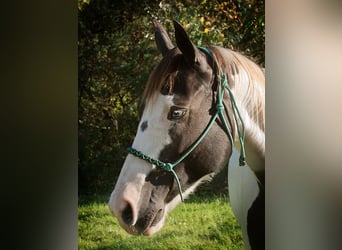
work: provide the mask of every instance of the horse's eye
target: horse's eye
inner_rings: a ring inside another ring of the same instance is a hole
[[[171,120],[178,120],[185,116],[187,110],[184,108],[177,107],[173,106],[173,108],[172,106],[168,115],[168,119]]]

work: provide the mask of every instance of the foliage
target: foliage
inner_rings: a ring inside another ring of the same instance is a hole
[[[155,46],[151,21],[152,17],[158,19],[169,31],[173,31],[172,18],[180,21],[186,28],[193,41],[198,45],[214,44],[224,46],[241,52],[253,58],[262,65],[264,64],[264,1],[248,0],[208,1],[146,0],[125,1],[121,0],[78,0],[79,14],[79,91],[78,95],[79,117],[79,194],[102,193],[112,189],[121,167],[125,156],[124,149],[132,143],[138,123],[137,112],[137,102],[147,80],[149,73],[161,58]]]
[[[170,9],[170,15],[165,17],[161,17],[163,23],[167,23],[169,30],[172,30],[171,20],[175,18],[179,20],[187,30],[189,35],[198,46],[205,45],[218,45],[242,52],[252,58],[261,65],[264,65],[264,1],[246,0],[212,1],[203,0],[190,3],[177,2],[175,6],[171,3],[164,3],[160,5],[165,13]]]
[[[180,249],[184,250],[189,249],[242,249],[242,237],[240,228],[233,214],[226,197],[212,196],[205,197],[193,197],[184,204],[180,204],[177,208],[170,213],[162,230],[152,237],[136,236],[129,235],[119,226],[117,221],[110,213],[106,204],[107,196],[102,198],[98,197],[96,201],[81,198],[81,203],[79,207],[79,249],[89,250],[94,249],[147,249],[151,250],[164,249]]]

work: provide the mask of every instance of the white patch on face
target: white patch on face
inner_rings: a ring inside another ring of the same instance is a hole
[[[171,139],[169,135],[169,130],[172,124],[173,123],[166,118],[170,108],[173,104],[172,100],[174,96],[166,96],[159,94],[154,103],[147,103],[140,122],[132,147],[153,158],[157,159],[162,149],[167,145],[171,143]],[[138,207],[139,199],[147,197],[141,197],[140,194],[142,188],[145,182],[146,177],[155,166],[144,161],[130,154],[129,154],[126,159],[115,187],[111,195],[109,203],[109,207],[111,211],[118,219],[121,225],[127,230],[127,225],[121,220],[121,213],[129,203],[132,209],[133,219],[132,223],[133,225],[137,222]],[[147,120],[149,126],[144,130],[141,129],[141,124]]]
[[[136,149],[153,158],[157,158],[161,150],[167,145],[171,143],[170,137],[168,133],[171,126],[172,122],[167,119],[167,115],[173,103],[172,101],[173,97],[168,95],[166,96],[159,94],[154,104],[148,103],[146,106],[141,119],[135,139],[132,146]],[[140,127],[143,122],[147,121],[148,125],[146,129],[142,131]]]

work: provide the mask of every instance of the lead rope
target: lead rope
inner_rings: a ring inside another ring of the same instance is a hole
[[[240,158],[239,160],[240,166],[244,166],[246,162],[245,159],[245,150],[244,146],[245,134],[245,127],[243,122],[242,117],[237,107],[234,96],[230,88],[228,83],[226,74],[223,73],[218,63],[216,58],[210,50],[206,48],[202,47],[197,47],[202,51],[210,56],[214,61],[216,66],[219,70],[219,82],[217,92],[217,97],[216,112],[211,118],[207,126],[197,139],[179,158],[179,159],[172,163],[165,163],[157,159],[154,159],[135,149],[131,147],[127,148],[127,152],[147,162],[163,169],[166,171],[171,172],[174,177],[176,181],[182,203],[184,200],[183,195],[181,187],[179,178],[173,168],[183,161],[198,145],[205,137],[216,120],[218,116],[224,125],[224,126],[227,133],[232,146],[233,147],[234,143],[233,136],[230,130],[223,111],[225,110],[223,102],[224,94],[225,93],[224,89],[227,89],[230,97],[234,117],[236,124],[241,148],[240,149]],[[239,126],[238,119],[240,120],[241,126],[241,132]],[[231,150],[229,159],[233,151]]]

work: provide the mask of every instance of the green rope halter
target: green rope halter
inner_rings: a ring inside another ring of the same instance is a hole
[[[224,97],[225,89],[228,91],[233,111],[233,115],[236,123],[240,145],[240,152],[239,165],[243,167],[246,163],[245,158],[246,158],[245,153],[244,143],[245,137],[245,128],[243,120],[241,115],[236,104],[234,96],[229,86],[227,79],[227,76],[220,68],[216,58],[210,50],[206,48],[202,47],[197,47],[202,51],[211,57],[214,61],[216,66],[219,71],[218,75],[219,81],[217,92],[217,97],[216,112],[211,118],[207,126],[194,143],[190,145],[186,151],[173,163],[165,163],[157,159],[154,159],[135,149],[131,147],[127,148],[127,152],[147,162],[163,169],[167,171],[172,173],[176,181],[181,199],[183,202],[184,200],[183,195],[179,179],[174,169],[174,167],[180,163],[195,149],[208,133],[208,132],[218,117],[223,124],[229,138],[231,144],[233,147],[234,142],[232,133],[229,128],[227,121],[224,115],[225,108],[223,102]],[[241,125],[241,131],[239,126],[238,119]],[[233,151],[231,150],[229,159]]]

